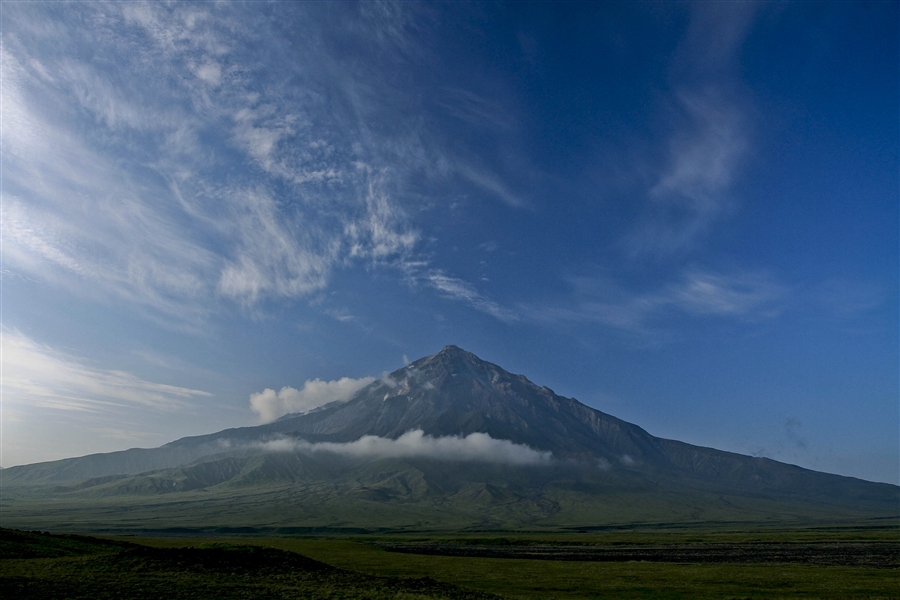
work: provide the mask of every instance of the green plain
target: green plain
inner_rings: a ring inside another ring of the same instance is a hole
[[[299,537],[240,538],[240,543],[261,545],[296,552],[331,565],[371,575],[405,578],[425,577],[509,598],[579,599],[588,598],[670,598],[674,599],[717,598],[900,598],[900,569],[792,564],[680,564],[652,562],[594,562],[458,557],[405,554],[385,551],[373,544],[386,541],[436,539],[423,536],[368,537],[321,538]],[[486,534],[444,537],[439,539],[485,544],[495,543],[624,544],[687,544],[703,542],[721,543],[806,541],[815,543],[883,541],[900,543],[896,525],[880,528],[851,528],[751,531],[680,531],[608,532],[600,534],[549,534],[505,533],[492,537]],[[129,538],[144,544],[162,547],[209,544],[209,539],[187,538]]]

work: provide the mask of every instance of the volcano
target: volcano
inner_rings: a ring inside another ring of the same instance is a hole
[[[812,471],[764,458],[746,456],[655,437],[641,428],[562,396],[452,345],[368,384],[347,401],[336,401],[302,414],[289,414],[269,424],[180,439],[155,449],[137,449],[3,469],[3,526],[88,531],[366,531],[512,529],[586,529],[602,527],[753,523],[827,523],[881,520],[900,515],[900,487]]]

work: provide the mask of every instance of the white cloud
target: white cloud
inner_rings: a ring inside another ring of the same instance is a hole
[[[122,301],[181,323],[196,321],[210,310],[200,300],[209,296],[208,274],[216,268],[218,261],[212,252],[193,243],[188,237],[179,235],[179,225],[161,215],[150,213],[140,199],[124,197],[95,212],[87,207],[68,209],[57,206],[42,208],[13,195],[6,195],[3,205],[4,263],[11,271],[25,273],[74,293],[103,302]]]
[[[208,61],[194,67],[194,71],[197,77],[213,87],[220,85],[223,75],[221,65],[212,60],[208,60]]]
[[[362,458],[427,458],[436,460],[493,463],[519,465],[536,465],[549,464],[552,460],[552,452],[537,451],[526,445],[517,444],[508,440],[496,439],[485,433],[473,433],[464,437],[456,436],[433,437],[425,434],[422,430],[411,430],[395,439],[366,435],[355,441],[346,443],[314,443],[286,438],[269,441],[259,445],[262,449],[270,451],[304,451],[311,452],[324,451]]]
[[[81,358],[61,352],[33,340],[18,330],[4,330],[2,340],[3,393],[5,406],[25,406],[86,413],[106,413],[137,407],[169,412],[187,409],[194,399],[211,396],[208,392],[147,381],[127,372],[97,368]]]
[[[389,388],[394,389],[398,387],[399,383],[398,381],[394,380],[389,372],[384,372],[379,380],[381,383]]]
[[[261,422],[266,423],[271,422],[288,413],[305,412],[334,401],[347,401],[358,391],[376,380],[373,376],[356,379],[345,377],[338,380],[330,381],[323,381],[318,378],[306,381],[301,390],[290,387],[283,387],[279,392],[268,388],[261,392],[250,395],[250,407],[259,415]]]

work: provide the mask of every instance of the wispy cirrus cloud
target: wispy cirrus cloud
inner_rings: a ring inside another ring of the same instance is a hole
[[[423,274],[421,278],[426,284],[439,292],[445,297],[464,302],[476,309],[492,316],[502,321],[510,322],[519,319],[516,311],[505,307],[481,294],[474,286],[461,279],[450,276],[439,270],[432,270]]]
[[[56,13],[77,12],[90,21],[108,23],[94,31],[69,30],[52,44],[33,39],[26,44],[14,34],[27,32],[38,39],[59,33],[57,28],[35,26],[34,20],[48,16],[23,7],[7,21],[12,42],[4,46],[4,120],[12,134],[4,146],[5,222],[7,266],[88,294],[99,284],[107,294],[172,317],[196,318],[217,294],[251,306],[266,298],[302,298],[326,286],[330,272],[348,259],[384,263],[413,249],[418,234],[406,225],[405,212],[386,190],[385,168],[369,168],[356,155],[354,132],[315,125],[329,108],[312,80],[308,96],[296,98],[297,87],[273,87],[264,99],[257,93],[264,66],[239,56],[260,35],[234,21],[239,16],[198,6],[166,8],[148,3],[100,7],[74,6]],[[129,68],[112,73],[85,56],[97,50],[119,57]],[[258,167],[264,176],[243,175],[237,150]]]
[[[661,305],[670,304],[686,312],[699,315],[730,316],[753,318],[775,316],[780,312],[779,303],[785,297],[787,290],[768,276],[760,273],[745,273],[734,275],[725,275],[696,271],[691,271],[686,274],[680,283],[675,284],[657,298]]]
[[[328,240],[322,232],[304,229],[293,214],[283,214],[274,198],[264,190],[235,191],[231,204],[231,218],[223,221],[220,226],[227,233],[230,243],[218,283],[218,292],[251,307],[264,297],[284,298],[302,297],[325,287],[328,274],[334,263],[339,250],[339,240]]]
[[[647,209],[644,217],[627,237],[626,246],[632,256],[684,254],[707,234],[713,225],[733,211],[737,201],[731,189],[751,151],[753,113],[737,75],[737,60],[741,47],[753,24],[758,7],[752,3],[741,4],[699,4],[691,6],[690,26],[673,59],[672,86],[666,105],[667,141],[657,165],[644,168],[654,174],[647,189]]]
[[[848,319],[869,313],[884,305],[887,299],[887,293],[885,286],[873,281],[856,278],[838,277],[832,277],[815,286],[812,292],[813,299],[835,317],[841,319]]]
[[[569,289],[564,295],[566,300],[536,304],[522,303],[506,306],[483,295],[471,284],[435,270],[417,274],[418,279],[447,297],[469,304],[473,308],[505,322],[529,321],[551,325],[563,323],[593,323],[632,334],[652,335],[674,319],[706,319],[713,318],[755,322],[775,318],[783,312],[791,291],[765,272],[719,273],[688,268],[676,280],[652,290],[642,291],[626,287],[612,277],[573,276],[566,279]]]
[[[2,392],[2,406],[0,459],[3,467],[101,452],[109,452],[135,446],[153,446],[170,441],[177,433],[190,434],[183,425],[191,421],[183,416],[200,414],[214,404],[212,394],[202,389],[169,384],[145,378],[132,372],[107,368],[78,354],[43,343],[16,329],[3,327],[0,337],[0,388]]]
[[[734,202],[731,193],[731,185],[749,147],[746,129],[747,116],[736,106],[721,97],[717,90],[679,92],[677,99],[684,125],[674,133],[669,142],[667,163],[648,193],[650,201],[648,217],[631,236],[629,242],[632,253],[684,252],[718,220],[729,213]]]
[[[150,212],[135,198],[123,198],[96,206],[61,210],[45,209],[17,195],[5,194],[2,210],[4,243],[4,262],[11,271],[23,273],[82,296],[103,302],[125,302],[136,308],[148,310],[152,315],[182,321],[201,318],[210,311],[201,301],[209,296],[208,274],[216,269],[220,259],[211,251],[178,234],[179,225],[164,216]]]
[[[476,185],[489,194],[499,199],[506,204],[515,208],[522,208],[526,206],[525,202],[519,195],[515,194],[501,178],[496,174],[490,171],[479,168],[465,161],[459,161],[456,166],[456,172],[466,180]]]
[[[208,392],[148,381],[127,372],[97,368],[82,358],[65,353],[35,341],[19,331],[4,329],[2,339],[3,379],[4,405],[14,410],[26,407],[34,407],[58,411],[103,414],[137,408],[168,412],[185,410],[197,399],[212,396]]]
[[[402,210],[393,202],[387,190],[387,171],[374,172],[370,166],[356,162],[356,169],[364,179],[364,185],[360,191],[364,205],[363,214],[358,218],[347,223],[344,229],[350,258],[364,258],[376,264],[399,257],[401,263],[408,263],[410,255],[419,239],[419,233],[415,231],[396,227],[396,223],[403,219]]]
[[[308,298],[327,288],[335,270],[358,266],[409,269],[432,268],[418,247],[423,236],[410,217],[411,201],[429,202],[419,189],[425,180],[432,188],[451,179],[465,180],[512,207],[524,205],[498,172],[474,163],[416,115],[425,105],[403,109],[418,101],[384,79],[418,61],[422,23],[428,22],[428,8],[393,5],[345,6],[347,25],[335,27],[312,7],[277,7],[296,28],[288,35],[277,20],[237,5],[172,5],[129,3],[122,5],[17,6],[5,20],[3,121],[7,124],[4,148],[4,222],[8,268],[99,301],[125,303],[164,321],[194,327],[231,303],[255,312],[269,300],[288,301]],[[472,92],[456,91],[441,106],[461,105],[470,119],[492,120],[498,111]],[[446,297],[467,302],[495,314],[502,312],[461,281],[439,283]],[[374,64],[347,62],[334,41],[355,46]],[[93,57],[116,56],[116,68]],[[299,37],[307,41],[300,52],[293,41]],[[66,27],[72,18],[86,26]],[[509,115],[499,127],[509,129]]]
[[[788,290],[765,273],[720,274],[689,269],[678,280],[653,291],[635,291],[625,287],[608,277],[574,277],[569,279],[574,300],[566,304],[522,306],[522,314],[535,321],[547,323],[594,323],[633,334],[652,334],[663,324],[675,318],[722,318],[752,321],[774,318],[782,312]]]

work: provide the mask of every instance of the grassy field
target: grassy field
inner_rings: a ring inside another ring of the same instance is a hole
[[[317,537],[308,536],[205,538],[111,536],[97,537],[0,530],[0,598],[182,598],[186,599],[279,598],[461,599],[514,598],[693,598],[900,598],[900,530],[896,521],[863,527],[829,527],[748,531],[717,529],[624,530],[584,533],[485,532],[460,535],[416,535]],[[587,552],[594,560],[572,560]],[[491,558],[492,554],[533,558]],[[632,555],[644,556],[647,560],[623,560]],[[445,552],[475,555],[446,556]]]
[[[792,562],[748,563],[596,562],[426,555],[388,552],[379,544],[418,542],[509,546],[639,546],[690,547],[713,544],[770,544],[775,545],[796,544],[799,553],[812,546],[835,548],[864,545],[900,547],[900,531],[895,523],[879,528],[858,528],[846,527],[799,530],[735,531],[704,531],[700,530],[587,533],[579,534],[520,534],[448,536],[442,537],[409,536],[348,538],[242,538],[241,542],[297,552],[327,564],[365,574],[397,578],[427,578],[509,598],[685,598],[900,598],[900,563],[880,568],[846,565],[821,565]],[[209,539],[142,538],[134,540],[161,548],[208,545]]]
[[[215,543],[196,547],[156,547],[125,542],[0,529],[0,597],[12,599],[209,600],[299,598],[328,600],[342,598],[425,600],[490,600],[494,596],[426,578],[401,578],[370,575],[333,567],[295,553],[257,545]]]

